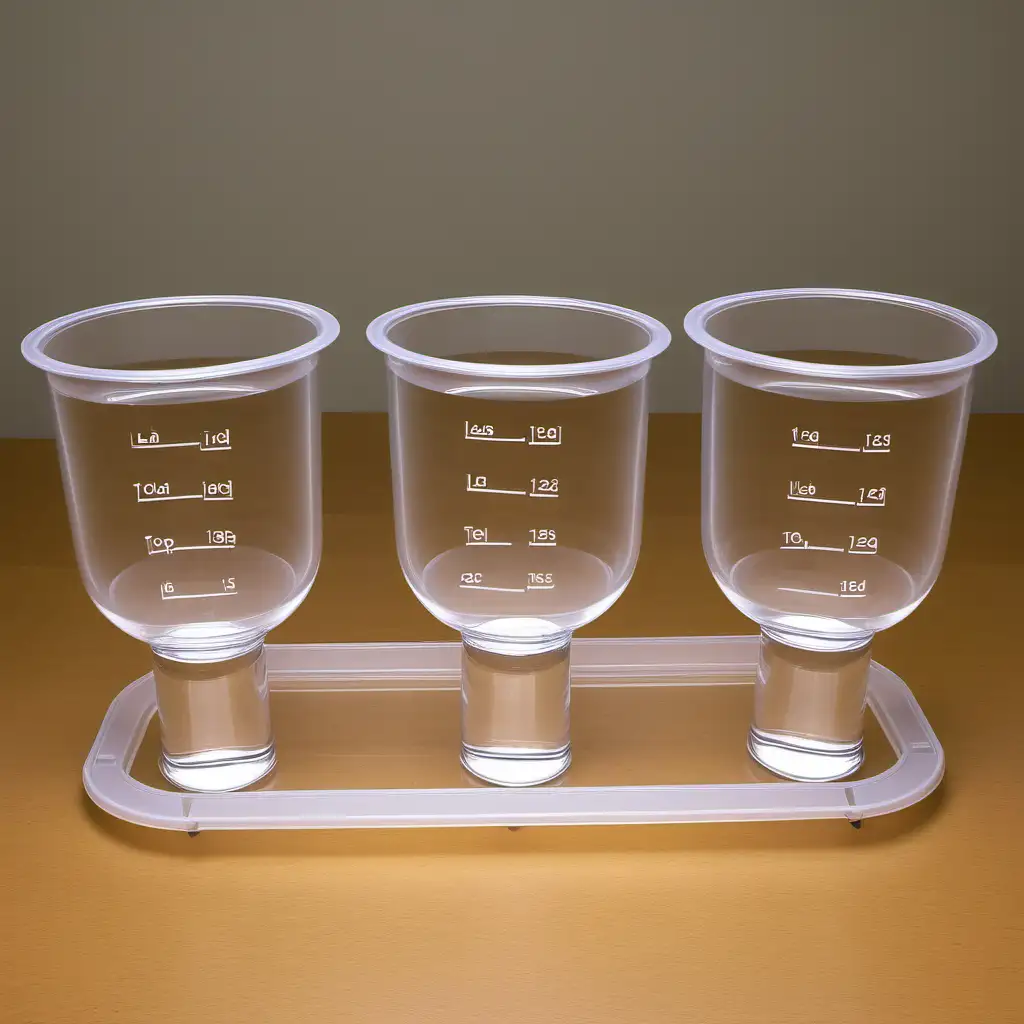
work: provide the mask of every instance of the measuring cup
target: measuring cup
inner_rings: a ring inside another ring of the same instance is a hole
[[[862,762],[863,710],[873,634],[902,620],[922,602],[936,580],[944,556],[969,410],[973,368],[996,349],[996,336],[984,322],[959,310],[933,302],[882,293],[832,289],[791,289],[731,295],[696,306],[685,318],[685,331],[705,349],[702,518],[704,551],[713,575],[730,601],[762,627],[762,656],[748,749],[760,764],[788,778],[826,780],[851,774]]]
[[[368,325],[368,340],[388,356],[390,427],[397,547],[402,569],[415,595],[437,619],[462,632],[462,764],[476,776],[499,785],[517,786],[541,783],[560,775],[569,765],[569,644],[573,630],[597,617],[615,602],[630,580],[639,550],[647,423],[647,374],[652,358],[669,345],[669,331],[651,317],[615,306],[560,298],[497,296],[426,302],[389,312]]]
[[[275,758],[262,647],[265,634],[295,610],[310,589],[318,567],[321,541],[319,413],[314,383],[318,353],[336,337],[339,325],[329,313],[297,302],[245,296],[158,298],[94,308],[52,320],[27,336],[21,349],[27,360],[47,372],[54,406],[65,492],[78,562],[88,594],[102,613],[124,631],[152,646],[162,737],[161,771],[175,785],[196,791],[225,791],[249,785],[271,770]]]

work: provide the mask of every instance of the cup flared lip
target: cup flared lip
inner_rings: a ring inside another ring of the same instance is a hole
[[[691,309],[684,318],[684,329],[688,336],[707,351],[728,359],[761,368],[817,377],[863,379],[882,379],[926,377],[969,369],[990,356],[997,348],[997,336],[991,327],[979,318],[956,308],[933,301],[897,294],[866,290],[831,288],[790,288],[746,292],[729,295],[704,302]],[[755,303],[806,298],[829,298],[854,301],[868,301],[906,307],[951,321],[966,330],[973,341],[973,348],[957,357],[922,362],[867,366],[808,362],[761,353],[726,343],[709,332],[706,326],[711,317],[726,310]]]
[[[341,328],[333,315],[315,306],[291,300],[247,295],[194,295],[153,298],[103,305],[58,317],[36,328],[24,338],[21,349],[26,361],[50,374],[95,381],[157,384],[211,380],[259,372],[290,364],[317,353],[335,340]],[[306,320],[315,328],[316,334],[310,341],[269,355],[221,364],[163,369],[111,369],[61,361],[46,354],[46,346],[63,330],[87,321],[134,311],[188,306],[226,306],[258,308],[288,313]]]
[[[404,363],[463,376],[518,379],[575,377],[621,370],[649,361],[666,349],[671,341],[671,334],[665,325],[650,316],[621,306],[580,299],[526,295],[490,295],[440,299],[403,306],[378,316],[367,327],[366,334],[370,343],[389,357]],[[444,310],[502,306],[565,309],[606,315],[630,323],[646,332],[648,341],[641,349],[618,356],[570,363],[516,365],[462,361],[424,354],[397,344],[388,335],[397,324],[421,315]]]

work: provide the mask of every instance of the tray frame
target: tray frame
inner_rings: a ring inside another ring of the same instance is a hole
[[[106,812],[135,824],[196,834],[205,830],[637,824],[835,818],[857,823],[863,818],[895,812],[922,800],[937,787],[944,773],[944,753],[928,721],[905,683],[890,670],[871,662],[867,701],[898,758],[895,764],[877,776],[853,781],[585,787],[305,790],[244,791],[209,795],[155,789],[131,777],[131,767],[157,705],[151,672],[128,685],[111,703],[83,768],[83,783],[90,798]],[[393,643],[385,644],[272,645],[266,647],[271,690],[302,691],[367,689],[456,689],[459,685],[460,643]],[[572,642],[573,687],[621,685],[623,677],[642,677],[647,685],[738,685],[736,677],[758,663],[758,636],[699,638],[577,639]],[[679,675],[699,672],[700,680],[680,681]]]

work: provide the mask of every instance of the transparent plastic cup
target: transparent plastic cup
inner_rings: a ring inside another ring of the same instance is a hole
[[[336,337],[339,325],[329,313],[297,302],[244,296],[204,296],[154,299],[100,307],[62,317],[37,328],[22,342],[25,359],[46,372],[54,405],[64,486],[78,562],[88,594],[107,619],[152,647],[163,741],[161,771],[175,785],[195,791],[226,791],[247,786],[272,770],[275,758],[262,650],[265,634],[294,611],[311,588],[319,563],[321,536],[319,411],[314,380],[318,353]]]
[[[596,618],[616,601],[630,580],[639,550],[647,425],[647,375],[651,359],[666,348],[671,336],[662,324],[642,314],[614,306],[560,298],[497,295],[429,302],[394,310],[370,323],[369,341],[388,356],[392,466],[398,554],[406,578],[415,595],[434,616],[463,634],[462,761],[480,779],[506,786],[532,785],[558,777],[569,765],[569,645],[573,630]]]
[[[862,761],[863,708],[872,636],[910,615],[933,587],[945,552],[969,410],[973,368],[996,349],[996,336],[984,322],[955,308],[899,295],[834,289],[795,289],[731,295],[696,306],[685,319],[686,332],[705,349],[703,432],[703,544],[710,569],[730,602],[762,627],[762,655],[749,748],[756,761],[788,778],[822,780],[844,777],[857,769]]]

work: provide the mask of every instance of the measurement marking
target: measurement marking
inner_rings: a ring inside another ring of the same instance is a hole
[[[163,442],[151,443],[153,442],[137,443],[133,439],[130,446],[135,449],[151,448],[149,449],[163,448],[201,447],[202,443],[198,441],[190,442]]]
[[[865,594],[854,594],[845,593],[837,595],[841,598],[863,598],[869,595]]]
[[[851,549],[846,553],[853,555],[876,555],[878,551],[866,550],[857,550]]]
[[[202,545],[179,546],[177,545],[167,550],[171,553],[179,551],[200,550],[231,550],[235,548],[235,544],[208,544]]]
[[[786,545],[780,546],[780,550],[799,550],[822,551],[826,551],[843,553],[845,549],[841,547],[822,546],[810,545],[807,541],[800,545]]]
[[[885,499],[880,502],[875,501],[859,502],[847,502],[847,504],[854,504],[859,507],[885,507]]]
[[[487,493],[524,496],[528,493],[524,490],[515,490],[480,487],[476,487],[467,485],[466,492],[481,493]]]
[[[176,600],[181,599],[204,598],[231,596],[236,596],[237,591],[220,591],[216,592],[193,594],[165,594],[161,593],[161,600]]]
[[[864,450],[856,447],[836,446],[817,444],[807,444],[793,442],[791,446],[797,448],[812,449],[816,449],[834,451],[859,452]]]
[[[528,585],[525,590],[548,590],[555,589],[555,584],[548,585]]]
[[[509,443],[526,443],[526,437],[502,437],[482,435],[470,434],[469,424],[467,421],[465,429],[465,440],[487,441]]]
[[[161,442],[155,439],[159,436],[155,432],[149,436],[154,440],[143,439],[141,435],[135,434],[130,435],[130,444],[132,449],[165,449],[191,447],[197,447],[202,451],[216,451],[231,450],[231,445],[227,443],[208,444],[202,440],[186,442]]]
[[[852,500],[831,499],[812,497],[806,497],[789,494],[786,497],[790,500],[818,503],[823,503],[854,506],[859,503]]]
[[[557,492],[529,492],[528,496],[534,498],[556,498],[559,496]],[[525,492],[513,492],[516,493],[527,493]]]
[[[233,501],[233,496],[214,497],[210,497],[203,495],[203,500],[208,501]]]
[[[887,453],[892,450],[889,448],[862,448],[859,450],[863,453]]]
[[[172,442],[150,443],[139,444],[132,442],[131,447],[134,449],[164,449],[190,447],[197,447],[202,451],[219,451],[232,450],[231,445],[206,445],[198,441],[193,442]]]
[[[781,591],[798,593],[816,596],[823,596],[836,597],[840,596],[837,592],[827,592],[819,590],[785,587],[776,588]]]
[[[460,584],[458,586],[462,589],[470,589],[488,591],[516,593],[524,593],[527,588],[510,588],[473,584]]]
[[[511,546],[513,542],[503,542],[481,541],[473,541],[471,542],[466,542],[465,546]]]
[[[151,497],[137,497],[137,502],[141,503],[148,502],[153,502],[196,499],[203,500],[204,494],[189,494],[187,495],[170,495]]]
[[[534,446],[560,446],[562,442],[562,426],[554,426],[531,425],[529,429],[529,445]]]
[[[527,546],[540,547],[556,547],[558,542],[542,542],[530,541]]]

